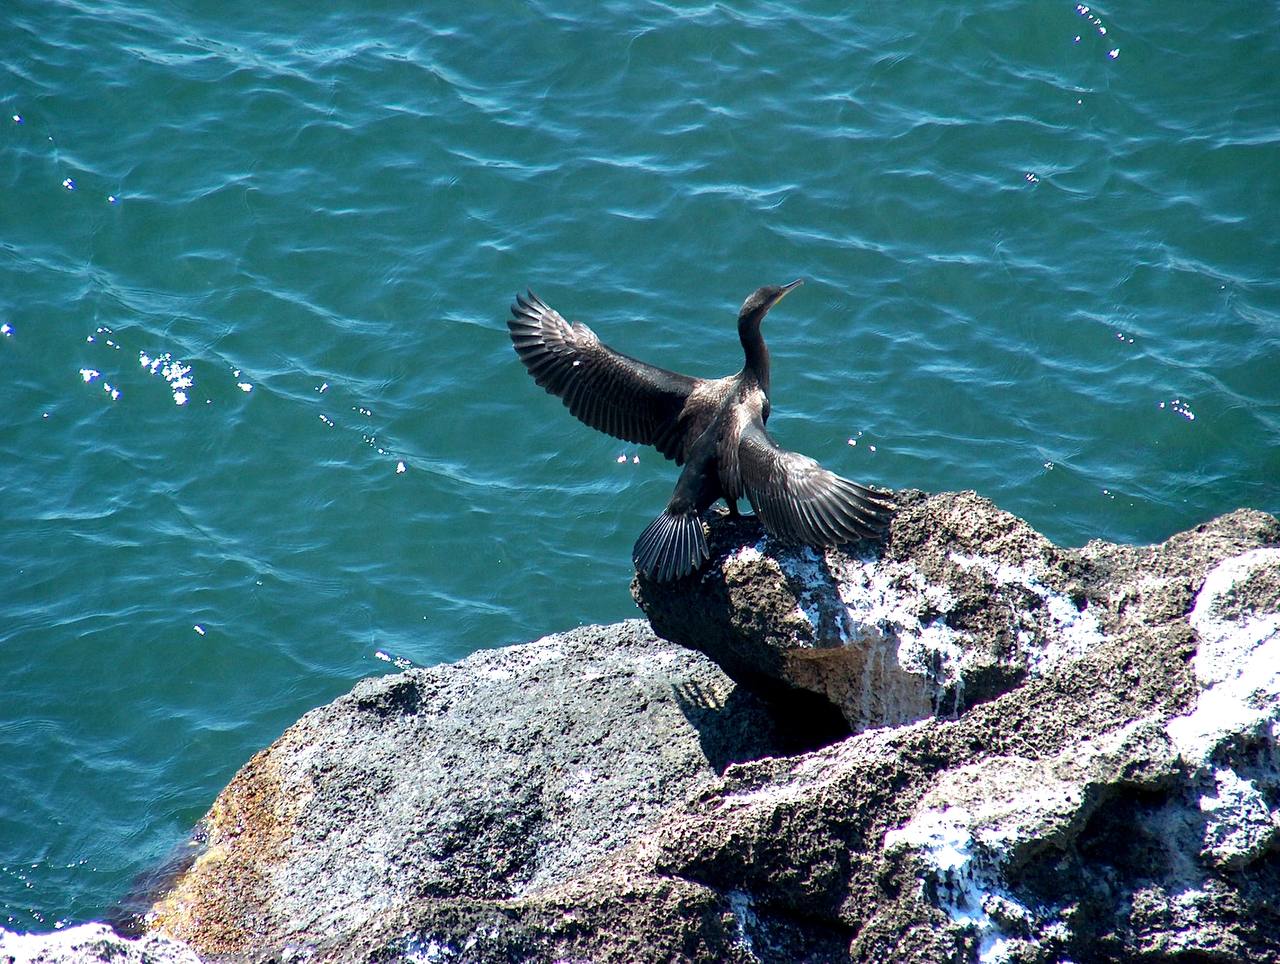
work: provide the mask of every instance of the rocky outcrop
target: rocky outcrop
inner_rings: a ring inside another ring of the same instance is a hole
[[[765,540],[749,519],[712,525],[715,558],[704,573],[672,586],[633,587],[664,643],[641,622],[590,628],[447,665],[363,682],[348,696],[309,714],[242,769],[204,820],[205,850],[152,909],[147,927],[188,941],[204,958],[481,961],[836,961],[1277,960],[1280,944],[1280,523],[1266,514],[1241,510],[1148,548],[1097,543],[1065,550],[973,494],[907,495],[885,545],[873,554],[794,551]]]
[[[722,520],[711,531],[716,564],[696,578],[665,586],[636,577],[632,592],[659,635],[703,652],[741,682],[776,699],[796,699],[801,692],[831,702],[853,731],[951,715],[1045,675],[1095,648],[1114,627],[1103,597],[1108,590],[1080,553],[1056,547],[1024,522],[971,493],[928,499],[920,492],[899,493],[900,511],[886,544],[851,554],[775,545],[752,519]]]
[[[795,892],[776,883],[795,869],[788,856],[744,862],[726,849],[670,847],[668,871],[722,887],[746,879],[764,944],[788,952],[763,907],[789,915],[822,905],[824,920],[848,925],[849,954],[855,960],[1275,960],[1280,953],[1280,662],[1280,524],[1264,513],[1239,511],[1150,548],[1093,542],[1080,550],[1061,549],[971,492],[930,498],[908,495],[884,549],[874,557],[784,549],[735,533],[700,580],[666,588],[637,582],[633,590],[660,633],[706,652],[744,681],[767,666],[774,684],[830,699],[861,735],[799,760],[761,762],[732,769],[715,794],[690,809],[735,841],[734,851],[785,813],[801,838],[828,844],[826,887]]]
[[[320,947],[339,955],[379,945],[390,926],[386,947],[403,949],[413,929],[396,930],[424,908],[473,925],[481,936],[523,906],[528,914],[580,879],[605,855],[617,852],[732,762],[787,750],[791,744],[756,699],[738,689],[709,661],[655,638],[642,621],[607,627],[589,627],[513,648],[479,652],[457,664],[363,681],[349,695],[306,715],[267,750],[254,757],[221,794],[203,823],[205,851],[151,913],[150,927],[188,941],[203,954],[241,953],[287,947]],[[645,938],[645,930],[621,919],[617,943]],[[468,932],[456,946],[481,941]],[[606,915],[593,911],[594,927],[601,927]]]

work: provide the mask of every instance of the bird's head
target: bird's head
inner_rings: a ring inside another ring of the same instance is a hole
[[[739,323],[740,327],[747,324],[758,325],[766,313],[792,290],[804,283],[802,279],[798,279],[788,284],[780,286],[771,285],[758,288],[743,302],[739,314]]]

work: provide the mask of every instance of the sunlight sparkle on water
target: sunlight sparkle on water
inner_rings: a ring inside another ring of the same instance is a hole
[[[1189,421],[1194,421],[1196,417],[1194,413],[1190,408],[1188,403],[1179,398],[1176,398],[1169,402],[1161,401],[1157,404],[1160,409],[1168,409],[1180,415]]]
[[[190,374],[192,367],[172,358],[171,353],[165,352],[153,358],[145,352],[139,351],[139,364],[151,374],[158,374],[167,381],[172,392],[175,405],[185,405],[188,400],[187,389],[193,387],[193,380]]]
[[[1107,36],[1109,30],[1103,23],[1100,17],[1095,14],[1089,6],[1082,4],[1076,4],[1076,11],[1079,15],[1087,19],[1095,28],[1097,33],[1100,37]],[[1107,57],[1112,60],[1118,59],[1120,51],[1117,47],[1107,51]],[[1073,43],[1079,43],[1082,39],[1080,35],[1076,35],[1073,39]]]

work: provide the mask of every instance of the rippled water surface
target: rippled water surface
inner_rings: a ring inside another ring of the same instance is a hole
[[[676,473],[655,454],[583,429],[525,376],[508,345],[503,321],[513,294],[527,286],[623,351],[697,374],[726,374],[741,365],[733,316],[754,286],[802,277],[808,282],[769,317],[776,436],[848,476],[894,487],[978,490],[1059,541],[1153,541],[1244,504],[1280,513],[1280,7],[1241,0],[1104,9],[1063,2],[925,3],[271,3],[9,0],[0,37],[0,906],[0,926],[40,930],[98,917],[184,836],[239,766],[302,713],[396,663],[431,664],[579,624],[630,617],[630,543],[666,500]]]

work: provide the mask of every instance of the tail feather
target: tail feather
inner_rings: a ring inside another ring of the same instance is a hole
[[[657,582],[669,582],[688,575],[700,567],[710,556],[700,518],[696,512],[672,512],[668,509],[651,522],[636,541],[633,551],[633,562],[637,570],[647,578]]]

